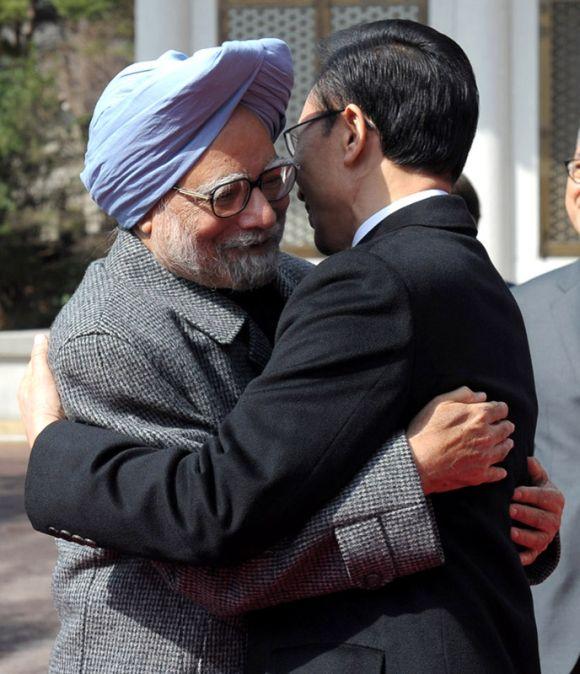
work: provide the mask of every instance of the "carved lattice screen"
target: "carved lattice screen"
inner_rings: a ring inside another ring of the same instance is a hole
[[[289,125],[297,121],[306,96],[313,82],[317,67],[317,41],[333,32],[362,22],[392,18],[401,18],[427,22],[427,0],[374,2],[346,0],[220,0],[220,39],[250,39],[268,36],[281,38],[287,42],[293,53],[295,72],[295,85],[287,116]],[[309,225],[301,205],[294,197],[288,212],[284,248],[289,251],[307,256],[316,254]],[[278,150],[285,154],[282,141]]]
[[[567,177],[561,161],[573,156],[580,119],[580,0],[541,0],[541,52],[540,56],[541,96],[541,207],[542,220],[541,255],[580,256],[580,238],[568,221],[564,205],[564,195]]]

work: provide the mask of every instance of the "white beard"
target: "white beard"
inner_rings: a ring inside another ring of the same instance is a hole
[[[158,212],[158,218],[153,230],[152,241],[155,256],[163,266],[175,275],[211,288],[227,288],[237,290],[248,290],[266,285],[276,277],[278,267],[279,245],[283,233],[284,223],[279,221],[268,231],[261,230],[243,231],[222,243],[211,243],[199,242],[196,233],[195,217],[185,222],[167,207]],[[243,249],[268,241],[262,253],[252,252]]]

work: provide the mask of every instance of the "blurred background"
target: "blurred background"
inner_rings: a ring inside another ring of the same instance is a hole
[[[563,162],[573,155],[580,118],[580,0],[137,0],[0,0],[0,538],[3,548],[0,558],[0,672],[44,672],[56,623],[49,599],[49,574],[54,559],[53,542],[30,531],[23,513],[22,494],[26,456],[15,396],[35,331],[48,329],[55,315],[71,295],[90,261],[105,254],[115,225],[92,204],[79,179],[91,110],[107,82],[130,61],[157,57],[168,48],[191,52],[230,39],[276,36],[288,41],[295,59],[296,84],[288,115],[289,124],[295,123],[317,69],[316,41],[334,31],[360,22],[388,18],[404,18],[425,22],[453,37],[465,50],[474,67],[480,89],[481,113],[478,133],[465,171],[479,194],[481,209],[480,237],[504,278],[517,283],[567,263],[580,254],[580,239],[567,221],[562,202],[566,178]],[[310,229],[298,203],[291,204],[284,243],[286,250],[315,259]]]
[[[109,78],[134,59],[154,58],[170,47],[190,53],[223,40],[275,35],[288,41],[294,54],[297,82],[287,118],[294,123],[317,68],[316,42],[320,37],[355,23],[383,18],[407,18],[426,22],[454,37],[464,48],[474,65],[481,94],[481,121],[466,173],[478,191],[482,207],[481,238],[504,277],[520,282],[565,262],[580,251],[580,243],[564,214],[561,197],[566,178],[561,163],[573,152],[580,113],[578,66],[580,59],[580,2],[576,0],[410,0],[397,2],[361,0],[0,0],[0,331],[46,328],[74,289],[89,259],[104,254],[108,232],[115,226],[91,202],[79,179],[87,130],[93,106]],[[315,256],[309,229],[298,204],[292,206],[285,241],[286,248],[301,255]]]
[[[93,203],[79,180],[88,125],[95,102],[108,81],[130,61],[155,58],[169,48],[189,53],[228,39],[277,36],[289,42],[295,61],[296,82],[287,121],[294,124],[318,67],[316,42],[330,33],[360,22],[388,18],[403,18],[425,22],[455,38],[466,51],[474,67],[481,95],[480,125],[465,171],[478,192],[481,206],[480,237],[504,278],[516,284],[567,263],[580,252],[580,239],[567,220],[562,199],[566,177],[562,162],[573,154],[580,117],[580,87],[577,82],[580,59],[580,0],[16,0],[0,0],[0,427],[5,434],[20,435],[14,394],[30,348],[32,330],[46,329],[76,287],[88,263],[105,252],[115,226]],[[284,246],[288,251],[311,258],[316,257],[310,230],[299,203],[292,202],[288,216]]]

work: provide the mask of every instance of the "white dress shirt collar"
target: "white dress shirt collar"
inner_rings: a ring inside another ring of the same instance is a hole
[[[439,189],[430,189],[414,193],[393,202],[372,215],[361,224],[355,233],[352,243],[352,247],[356,246],[363,238],[388,216],[400,209],[425,199],[436,196],[444,196],[449,193]]]

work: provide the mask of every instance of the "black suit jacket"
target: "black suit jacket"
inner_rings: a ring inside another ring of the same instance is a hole
[[[519,309],[476,237],[475,226],[459,197],[433,197],[393,213],[357,247],[329,258],[300,284],[282,314],[273,355],[263,374],[252,382],[221,426],[219,435],[193,456],[178,449],[159,453],[112,432],[60,422],[43,432],[33,452],[34,471],[29,480],[28,513],[37,529],[64,528],[134,554],[186,558],[198,564],[250,555],[289,531],[338,491],[395,429],[406,426],[414,414],[435,395],[464,384],[508,403],[515,426],[515,447],[506,460],[509,477],[498,484],[453,492],[433,498],[447,559],[443,569],[417,575],[372,592],[354,592],[301,602],[255,615],[250,671],[381,672],[385,656],[389,672],[537,672],[538,668],[536,635],[529,585],[509,536],[508,502],[515,485],[526,480],[526,455],[531,452],[537,411],[528,346]],[[43,500],[39,479],[44,489],[60,489],[61,499]],[[101,527],[85,524],[83,514],[88,508]],[[69,452],[80,445],[85,451]]]

